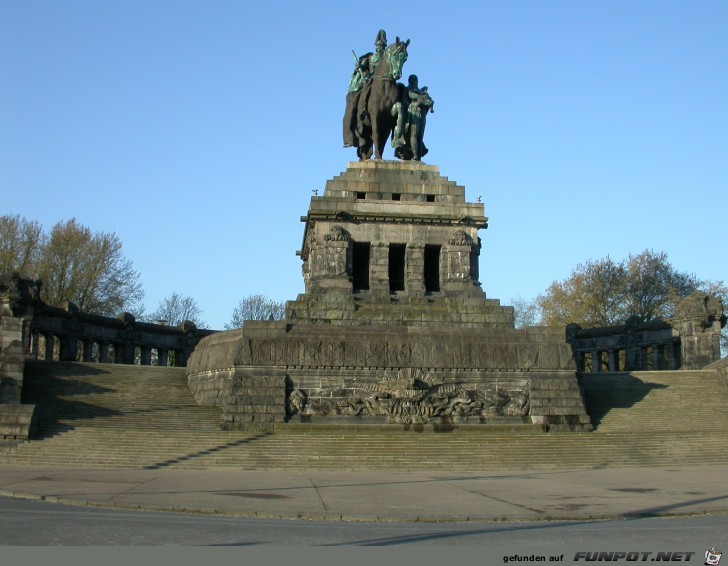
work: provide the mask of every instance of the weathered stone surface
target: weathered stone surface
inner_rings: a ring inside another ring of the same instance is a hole
[[[0,405],[0,439],[7,440],[27,440],[34,434],[36,426],[36,420],[35,405],[31,405],[15,403],[5,403]]]
[[[350,164],[348,170],[327,183],[323,196],[313,196],[307,216],[301,253],[306,292],[287,304],[285,322],[246,322],[245,329],[212,335],[201,341],[188,362],[189,385],[199,402],[223,407],[225,428],[259,428],[289,421],[320,422],[333,418],[342,423],[362,422],[490,424],[504,420],[557,427],[561,430],[588,430],[589,423],[579,391],[572,354],[563,332],[540,328],[513,330],[513,309],[485,296],[479,284],[479,229],[488,226],[482,203],[466,203],[464,188],[440,175],[437,167],[416,163],[369,161]]]

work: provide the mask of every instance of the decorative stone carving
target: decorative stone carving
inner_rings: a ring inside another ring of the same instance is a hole
[[[517,391],[508,391],[491,384],[483,389],[467,387],[435,377],[427,371],[417,368],[402,368],[384,372],[378,381],[365,382],[359,387],[348,392],[339,388],[325,388],[309,394],[298,389],[293,390],[289,396],[288,405],[289,414],[325,416],[337,415],[352,416],[386,416],[389,422],[405,424],[424,424],[456,418],[477,417],[526,417],[529,411],[529,397],[527,386]]]
[[[683,299],[677,306],[674,321],[690,320],[695,321],[704,329],[712,327],[715,322],[719,322],[721,327],[726,325],[726,317],[724,314],[722,300],[718,297],[699,292],[694,292]]]
[[[449,241],[450,245],[469,246],[473,243],[472,239],[464,230],[459,230],[454,233],[453,237]]]
[[[289,415],[294,415],[300,413],[302,413],[305,407],[307,399],[306,395],[302,390],[296,389],[291,392],[288,399],[287,408]]]
[[[447,281],[458,282],[471,281],[470,251],[466,248],[456,249],[449,250],[447,256],[448,260],[447,277]]]
[[[335,225],[330,228],[329,233],[324,236],[324,241],[350,241],[350,236],[341,226]]]

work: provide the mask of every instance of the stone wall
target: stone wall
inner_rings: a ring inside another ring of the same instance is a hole
[[[486,425],[507,420],[557,430],[591,430],[591,426],[580,396],[572,353],[562,331],[544,329],[513,330],[513,309],[485,296],[480,283],[480,230],[487,227],[484,204],[465,202],[465,189],[440,174],[437,167],[417,162],[368,161],[350,164],[344,173],[327,182],[323,196],[313,196],[306,217],[301,251],[305,293],[287,303],[285,322],[246,322],[243,331],[227,332],[202,339],[188,362],[188,382],[199,403],[219,405],[224,410],[223,425],[230,428],[269,428],[286,422],[436,424]]]
[[[224,411],[223,425],[230,428],[258,428],[262,425],[294,421],[321,422],[322,418],[334,417],[363,422],[375,420],[397,423],[424,422],[474,424],[492,424],[504,418],[542,425],[553,430],[590,430],[589,420],[581,401],[570,347],[559,332],[544,328],[522,331],[484,330],[464,332],[453,328],[441,330],[395,326],[359,326],[289,325],[284,322],[248,322],[244,330],[210,336],[200,343],[188,363],[188,383],[199,403],[219,405]]]
[[[35,426],[35,405],[22,405],[21,401],[25,358],[25,351],[23,345],[23,308],[15,303],[20,297],[17,282],[9,278],[0,281],[0,439],[5,443],[26,440],[33,434]]]

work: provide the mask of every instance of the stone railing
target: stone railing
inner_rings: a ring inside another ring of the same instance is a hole
[[[93,362],[171,366],[185,366],[189,356],[199,341],[216,331],[197,329],[194,323],[187,321],[175,327],[136,320],[130,313],[124,313],[115,318],[82,312],[72,303],[68,303],[62,308],[48,306],[39,299],[40,282],[22,278],[14,274],[0,278],[0,294],[7,305],[7,309],[21,326],[23,351],[26,359]]]
[[[720,333],[726,322],[721,301],[717,298],[694,292],[679,304],[674,317],[643,322],[638,317],[632,317],[622,325],[598,328],[583,328],[576,324],[571,324],[566,328],[567,341],[571,344],[578,370],[582,372],[601,372],[655,370],[700,369],[720,359]]]
[[[189,356],[201,339],[215,331],[197,329],[195,325],[188,321],[176,327],[138,321],[130,313],[124,313],[117,318],[100,316],[81,312],[71,303],[64,308],[55,308],[44,305],[34,307],[32,318],[24,318],[23,336],[26,357],[30,359],[112,363],[171,366],[185,366]]]

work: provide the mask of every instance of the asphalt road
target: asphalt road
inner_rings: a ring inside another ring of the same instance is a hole
[[[586,551],[631,550],[656,553],[647,557],[648,562],[659,552],[697,552],[689,562],[702,564],[704,551],[714,546],[720,547],[728,541],[728,514],[664,518],[657,517],[592,521],[561,521],[452,523],[420,522],[349,522],[255,519],[221,516],[98,509],[0,497],[0,545],[126,546],[195,545],[244,546],[248,545],[283,546],[487,546],[491,552],[515,552],[538,549],[555,556],[566,552],[566,564],[571,550],[578,548]]]

